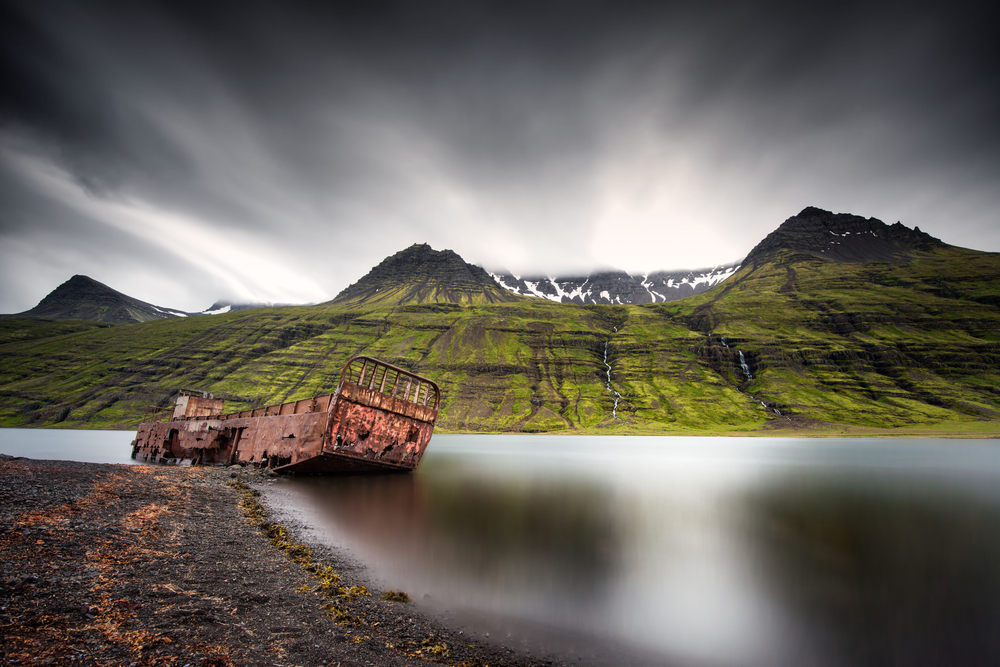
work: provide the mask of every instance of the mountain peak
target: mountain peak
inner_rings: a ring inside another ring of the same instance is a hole
[[[332,303],[370,304],[389,305],[433,303],[450,303],[463,304],[513,301],[519,298],[500,287],[483,268],[465,262],[453,249],[438,251],[424,243],[413,245],[386,258],[357,282],[344,290],[333,299]]]
[[[103,288],[110,289],[105,285],[85,275],[79,274],[75,274],[63,285],[90,285],[99,286]]]
[[[911,229],[900,222],[889,225],[875,218],[865,218],[852,214],[836,213],[810,206],[785,221],[754,248],[743,262],[744,266],[761,261],[771,254],[783,249],[792,250],[839,262],[893,262],[910,256],[915,252],[928,252],[946,245],[938,239],[923,232],[918,228]]]
[[[126,295],[88,276],[77,274],[59,286],[40,301],[34,308],[19,314],[26,317],[61,319],[75,319],[114,323],[135,323],[183,315],[181,311],[158,307]]]

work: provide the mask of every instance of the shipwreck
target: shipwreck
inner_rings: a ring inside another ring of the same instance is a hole
[[[279,473],[332,474],[407,472],[416,469],[431,438],[440,402],[440,388],[432,380],[370,357],[356,355],[343,366],[336,391],[332,394],[223,415],[224,402],[205,392],[183,390],[166,416],[157,415],[141,424],[132,445],[132,459],[169,464],[249,464],[268,467]]]

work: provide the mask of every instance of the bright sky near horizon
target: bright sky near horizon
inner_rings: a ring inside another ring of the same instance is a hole
[[[0,313],[24,311],[73,274],[84,274],[144,301],[195,312],[220,299],[311,303],[331,298],[388,255],[421,241],[491,269],[552,275],[612,267],[634,272],[704,267],[737,261],[781,222],[809,205],[915,226],[954,245],[1000,252],[1000,42],[992,35],[1000,20],[990,3],[517,1],[217,2],[0,1]]]

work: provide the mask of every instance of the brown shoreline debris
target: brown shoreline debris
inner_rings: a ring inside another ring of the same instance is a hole
[[[255,486],[264,476],[215,468],[128,466],[0,458],[0,664],[177,666],[336,665],[413,666],[432,663],[459,667],[552,664],[551,660],[533,660],[501,646],[477,643],[439,626],[411,606],[370,591],[370,582],[343,580],[350,566],[317,556],[285,527],[271,520]]]

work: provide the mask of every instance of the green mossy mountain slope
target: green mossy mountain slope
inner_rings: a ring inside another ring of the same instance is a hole
[[[915,429],[997,434],[1000,427],[1000,255],[955,248],[938,242],[894,250],[892,261],[867,262],[825,257],[819,250],[779,244],[747,263],[735,276],[702,295],[675,302],[637,306],[581,306],[522,298],[509,303],[381,305],[349,303],[239,311],[222,315],[113,326],[36,320],[0,319],[0,424],[6,426],[129,427],[141,420],[146,405],[168,406],[179,388],[203,388],[225,398],[233,409],[270,404],[327,393],[336,387],[341,366],[353,354],[369,354],[428,376],[441,384],[444,396],[438,430],[635,433],[730,433],[838,424],[860,429]],[[613,389],[623,396],[613,417],[614,395],[607,388],[606,352]]]
[[[372,307],[430,303],[473,304],[516,302],[524,298],[504,289],[482,268],[468,263],[452,250],[435,251],[428,244],[415,244],[384,260],[358,281],[344,290],[332,300],[330,304]]]
[[[845,424],[896,428],[935,422],[1000,419],[1000,308],[994,305],[1000,290],[1000,255],[945,247],[896,264],[838,263],[783,249],[761,264],[749,266],[705,297],[654,309],[707,335],[702,354],[721,374],[732,368],[735,352],[742,349],[752,377],[742,388],[783,412]]]

